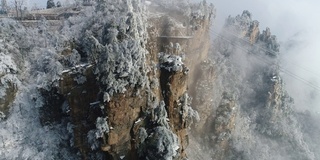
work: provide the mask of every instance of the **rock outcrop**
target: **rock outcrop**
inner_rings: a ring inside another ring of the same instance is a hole
[[[19,62],[20,62],[17,57],[20,53],[19,48],[15,42],[13,38],[17,35],[14,35],[10,38],[8,34],[9,26],[15,24],[11,24],[7,25],[5,21],[1,20],[0,23],[3,27],[0,30],[0,120],[5,118],[8,116],[10,108],[15,98],[16,94],[18,90],[18,86],[20,82],[18,78],[18,73],[20,69],[19,66]],[[21,26],[17,25],[14,29],[18,30]],[[16,54],[15,56],[11,56],[11,54]]]
[[[188,145],[189,128],[194,121],[199,121],[199,114],[191,108],[192,100],[188,93],[188,86],[196,82],[194,75],[198,72],[195,68],[205,58],[209,48],[209,35],[210,19],[214,9],[206,4],[181,6],[191,11],[190,13],[168,7],[163,7],[155,11],[149,10],[148,27],[145,23],[143,7],[138,1],[132,4],[120,4],[106,1],[106,5],[123,6],[124,10],[100,9],[98,14],[111,13],[119,15],[122,20],[113,24],[103,20],[85,23],[86,34],[79,36],[68,48],[69,53],[63,55],[70,57],[80,52],[82,62],[88,63],[76,65],[70,63],[62,63],[72,68],[63,71],[58,87],[56,95],[65,101],[73,132],[74,147],[79,149],[83,159],[182,159],[187,157],[186,149]],[[103,26],[101,30],[94,30],[94,24]],[[199,59],[199,62],[190,61],[188,57]],[[172,15],[168,15],[166,11],[176,11]],[[158,2],[152,2],[155,7]]]
[[[4,119],[8,114],[10,109],[10,105],[11,105],[15,98],[15,95],[17,91],[17,87],[13,82],[2,80],[5,81],[1,83],[5,83],[0,85],[1,87],[1,89],[0,94],[1,92],[0,101],[0,119]]]
[[[242,16],[238,15],[234,17],[229,16],[226,21],[224,29],[230,31],[233,36],[238,36],[248,41],[253,45],[261,45],[262,48],[265,48],[263,52],[265,52],[270,55],[275,56],[278,54],[280,47],[279,43],[278,43],[275,35],[271,35],[270,28],[266,28],[266,30],[263,30],[261,34],[259,27],[259,22],[256,20],[252,20],[252,17],[250,12],[246,10],[242,12]]]

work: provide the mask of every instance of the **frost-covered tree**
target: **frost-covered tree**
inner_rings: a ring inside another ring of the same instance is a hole
[[[57,1],[56,6],[57,7],[61,7],[62,6],[60,1]]]
[[[8,9],[7,1],[6,0],[2,0],[1,3],[0,14],[6,14],[9,8]]]
[[[57,79],[62,70],[62,66],[59,63],[59,57],[57,53],[59,49],[57,42],[62,41],[59,37],[48,30],[46,35],[48,38],[47,45],[45,48],[39,32],[40,28],[26,28],[17,21],[10,19],[0,19],[0,26],[0,100],[4,92],[2,92],[13,86],[17,91],[14,96],[13,101],[9,103],[9,114],[0,113],[0,119],[5,117],[5,121],[0,121],[0,151],[1,159],[46,159],[46,157],[51,157],[55,159],[80,159],[69,150],[70,145],[69,142],[72,137],[64,122],[47,125],[39,123],[40,113],[39,109],[44,106],[44,97],[40,94],[39,90],[48,89],[51,84],[53,79]],[[4,98],[7,100],[10,98]],[[16,151],[19,151],[18,155]]]
[[[136,147],[138,147],[138,153],[140,158],[143,159],[151,159],[168,160],[172,160],[176,158],[178,152],[179,146],[179,141],[178,137],[171,129],[168,122],[168,117],[164,101],[161,101],[158,105],[158,106],[153,109],[152,119],[152,123],[157,127],[151,128],[150,127],[148,131],[144,128],[140,128],[139,130],[139,134],[140,144]]]
[[[179,141],[177,135],[174,134],[171,130],[166,128],[167,127],[160,126],[155,128],[154,128],[152,133],[145,141],[144,145],[141,146],[145,148],[143,149],[140,158],[145,159],[170,160],[174,160],[177,155],[177,152],[179,148]]]
[[[138,88],[145,87],[148,79],[146,75],[147,69],[146,70],[145,60],[147,51],[145,47],[146,43],[146,26],[144,23],[143,7],[139,1],[112,1],[102,0],[97,2],[94,13],[88,10],[87,17],[83,17],[83,19],[69,19],[70,23],[77,24],[80,24],[71,26],[71,28],[65,28],[66,34],[70,34],[67,32],[75,32],[71,35],[75,37],[76,42],[79,47],[83,48],[83,52],[81,56],[91,63],[97,64],[95,67],[95,73],[96,73],[101,86],[105,92],[104,101],[109,101],[109,98],[118,93],[124,93],[127,89],[127,87],[134,87]],[[82,26],[82,28],[77,27]]]
[[[159,106],[154,109],[154,122],[159,125],[163,126],[169,129],[170,127],[169,128],[168,117],[167,112],[165,108],[165,102],[163,101],[161,101],[159,105]]]
[[[39,22],[38,23],[38,32],[41,36],[42,39],[43,37],[43,43],[44,45],[42,46],[47,47],[48,43],[47,41],[48,35],[48,23],[46,19],[44,19],[46,18],[42,16]]]
[[[18,18],[22,18],[23,16],[23,10],[25,6],[25,0],[14,0],[13,4],[14,2],[14,8],[16,13],[16,17]]]
[[[52,8],[56,7],[55,6],[54,0],[48,0],[47,3],[47,9]]]

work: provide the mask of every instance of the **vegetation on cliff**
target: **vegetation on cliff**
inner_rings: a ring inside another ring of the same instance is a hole
[[[319,127],[311,124],[310,113],[296,113],[293,108],[294,102],[284,88],[279,59],[279,43],[268,27],[260,33],[259,21],[253,20],[250,11],[245,11],[240,15],[227,18],[222,33],[218,34],[210,29],[215,13],[215,7],[205,1],[195,4],[184,1],[98,0],[85,6],[75,5],[76,14],[60,20],[61,25],[55,26],[43,17],[37,21],[36,27],[27,27],[12,19],[0,19],[0,159],[147,159],[151,160],[204,159],[300,159],[319,159],[319,154],[316,150],[320,143],[316,140]],[[211,44],[210,35],[217,38]]]

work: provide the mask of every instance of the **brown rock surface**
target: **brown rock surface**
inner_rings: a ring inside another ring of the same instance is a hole
[[[5,93],[3,97],[0,97],[0,119],[5,118],[9,113],[11,103],[14,101],[17,90],[17,86],[14,83],[10,82],[3,82],[6,83],[5,85],[0,82],[0,87],[2,87],[6,86],[5,90],[4,94]],[[4,115],[1,115],[2,114]]]
[[[73,126],[74,142],[74,146],[79,149],[82,155],[83,159],[87,159],[88,152],[91,151],[90,147],[87,142],[87,135],[89,131],[95,127],[96,118],[100,115],[99,110],[93,109],[90,103],[97,101],[97,97],[98,95],[99,89],[92,71],[92,67],[89,67],[84,70],[66,72],[62,75],[62,79],[60,80],[59,89],[60,94],[64,95],[65,99],[67,99],[68,104],[70,108],[70,112],[71,120]],[[82,84],[80,84],[74,80],[76,76],[85,76],[87,80]]]
[[[210,21],[209,16],[205,17],[189,19],[190,18],[179,11],[173,14],[160,16],[150,16],[148,21],[149,25],[148,30],[149,35],[146,48],[148,49],[149,53],[146,58],[145,64],[151,69],[148,75],[149,83],[145,88],[138,88],[127,85],[125,93],[116,93],[110,97],[110,101],[103,102],[102,92],[93,72],[94,66],[87,66],[65,72],[63,75],[59,85],[59,91],[67,101],[70,107],[71,121],[73,125],[74,141],[75,147],[79,149],[83,159],[89,159],[90,154],[103,151],[108,159],[138,159],[140,146],[144,140],[140,135],[142,131],[152,137],[154,129],[162,130],[164,128],[159,128],[149,114],[154,112],[154,104],[162,100],[164,101],[167,114],[169,127],[178,138],[179,147],[176,158],[181,159],[186,157],[186,150],[188,143],[188,128],[192,121],[187,117],[191,111],[188,107],[182,106],[179,102],[187,93],[189,85],[195,84],[197,80],[194,76],[199,69],[195,68],[205,59],[210,45],[209,40],[209,33]],[[187,58],[186,65],[182,67],[182,71],[174,71],[159,67],[160,64],[158,55],[160,52],[170,55],[177,55],[182,56],[183,51]],[[109,129],[102,137],[98,139],[100,146],[98,150],[93,151],[88,143],[88,132],[94,130],[97,117],[106,117]],[[78,77],[87,79],[83,82],[77,82]],[[186,66],[190,66],[190,71]],[[188,24],[184,27],[182,24]],[[191,77],[191,83],[188,77]],[[149,139],[151,142],[155,139]]]

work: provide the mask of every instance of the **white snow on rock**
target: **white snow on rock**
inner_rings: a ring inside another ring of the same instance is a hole
[[[171,55],[163,53],[159,53],[160,67],[165,69],[169,71],[169,72],[173,71],[178,72],[182,72],[183,70],[183,65],[184,65],[182,61],[182,58],[179,56],[175,55]]]

